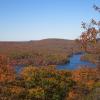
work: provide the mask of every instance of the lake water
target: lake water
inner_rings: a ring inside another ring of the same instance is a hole
[[[79,68],[81,66],[95,67],[96,65],[88,61],[82,61],[80,60],[81,56],[85,53],[81,53],[77,54],[72,54],[74,55],[69,58],[69,63],[61,65],[57,65],[56,69],[59,70],[68,70],[66,69],[70,70],[73,70]],[[15,66],[15,69],[16,73],[20,73],[20,71],[26,66],[24,65],[19,65]]]
[[[16,65],[15,67],[15,71],[16,73],[20,73],[21,71],[25,66],[26,65],[21,64],[23,65],[19,64],[21,65]]]
[[[62,65],[58,65],[56,68],[59,70],[64,70],[68,69],[69,70],[73,70],[79,68],[80,66],[84,66],[95,67],[96,65],[88,61],[81,61],[80,59],[83,54],[84,56],[84,53],[78,53],[80,54],[75,54],[69,58],[69,63]]]

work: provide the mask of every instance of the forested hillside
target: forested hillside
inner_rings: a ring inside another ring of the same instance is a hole
[[[44,39],[46,40],[34,41],[18,42],[0,42],[0,54],[4,54],[4,55],[8,56],[11,62],[11,63],[16,64],[26,64],[30,65],[30,64],[38,66],[43,65],[53,65],[60,64],[68,62],[68,57],[73,53],[80,52],[81,50],[79,44],[77,44],[77,42],[73,40],[54,39]]]

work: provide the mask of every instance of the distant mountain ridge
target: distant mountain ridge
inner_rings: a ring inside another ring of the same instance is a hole
[[[55,51],[59,51],[59,52],[61,51],[62,52],[66,50],[67,51],[71,51],[68,49],[73,49],[71,48],[79,50],[77,49],[79,49],[79,45],[75,42],[75,40],[58,39],[42,39],[44,40],[40,40],[34,41],[35,40],[27,41],[11,41],[7,42],[7,41],[0,42],[0,53],[5,52],[13,52],[11,51],[15,52],[19,51],[19,52],[23,50],[24,52],[39,51],[46,51],[44,50],[49,51],[53,51],[51,52]]]

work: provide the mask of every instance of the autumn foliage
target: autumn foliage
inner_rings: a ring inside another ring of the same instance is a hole
[[[97,40],[100,38],[100,21],[96,21],[95,19],[92,19],[90,23],[88,24],[84,22],[82,22],[82,28],[84,29],[84,33],[83,31],[80,37],[80,39],[82,46],[83,49],[88,52],[96,53],[98,51],[95,49],[99,49],[97,48],[96,47]],[[100,12],[100,8],[95,5],[93,6],[96,11]]]
[[[13,71],[12,65],[11,67],[8,63],[8,60],[6,56],[5,55],[1,55],[0,58],[0,82],[8,82],[13,80],[15,76],[14,73],[14,69]]]
[[[44,40],[42,45],[41,41],[37,42],[32,42],[16,43],[11,43],[11,45],[8,44],[10,43],[0,43],[0,53],[2,53],[2,55],[0,55],[0,100],[99,100],[100,98],[100,66],[98,65],[97,67],[93,68],[85,66],[83,67],[80,66],[80,68],[72,71],[66,70],[57,70],[54,66],[58,64],[62,64],[66,63],[66,58],[68,62],[68,57],[72,54],[77,52],[81,50],[80,48],[73,43],[73,41],[68,41],[67,40],[68,44],[65,43],[65,41],[59,41],[61,42],[60,46],[58,40],[52,40],[56,43],[49,41],[49,44],[53,44],[52,45],[48,45],[48,40]],[[86,53],[85,57],[91,61],[91,58],[94,62],[94,58],[96,61],[99,56],[100,58],[100,53],[99,49],[100,43],[97,38],[100,33],[100,21],[96,22],[96,21],[92,19],[91,24],[91,26],[86,24],[87,23],[82,23],[82,25],[85,30],[80,37],[80,40],[83,48],[85,49]],[[15,70],[14,66],[17,65],[21,65],[19,64],[25,65],[19,73],[16,73]],[[96,6],[94,6],[95,9],[100,12],[100,8]],[[75,41],[79,43],[79,39]],[[95,52],[94,54],[93,52],[93,48]],[[43,43],[45,46],[43,48]],[[91,48],[92,52],[90,50]],[[3,45],[5,44],[6,46]]]
[[[44,67],[39,67],[29,66],[24,68],[23,69],[19,74],[20,75],[16,75],[16,78],[13,80],[12,80],[9,82],[2,81],[2,83],[0,83],[0,89],[1,87],[0,95],[0,99],[3,100],[6,98],[6,100],[10,99],[11,100],[17,100],[21,99],[32,100],[68,100],[76,100],[76,98],[80,98],[77,100],[86,100],[82,98],[87,98],[86,96],[90,95],[92,92],[93,91],[100,86],[100,79],[99,74],[100,76],[100,70],[97,69],[99,68],[90,68],[86,67],[80,68],[74,71],[67,71],[62,70],[62,71],[54,69],[56,68],[52,66]],[[89,100],[91,100],[90,98]]]

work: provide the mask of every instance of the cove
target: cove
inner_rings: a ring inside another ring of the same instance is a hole
[[[96,65],[88,61],[84,61],[80,60],[81,56],[85,54],[83,53],[76,53],[78,54],[73,54],[69,59],[69,63],[61,65],[57,65],[56,68],[58,70],[73,70],[77,69],[82,66],[95,67],[96,67]]]

